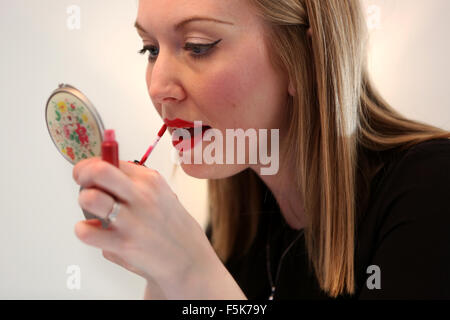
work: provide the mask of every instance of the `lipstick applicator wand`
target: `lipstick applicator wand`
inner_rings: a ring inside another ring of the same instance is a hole
[[[157,137],[154,142],[149,148],[138,164],[140,165],[144,165],[150,154],[156,146],[160,140],[162,136],[163,136],[167,129],[167,125],[165,124],[164,124],[159,131],[157,135]]]

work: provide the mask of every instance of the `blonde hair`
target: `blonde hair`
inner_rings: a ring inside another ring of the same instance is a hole
[[[404,149],[427,140],[441,138],[450,138],[450,132],[406,118],[398,113],[383,99],[374,86],[367,71],[367,46],[368,34],[364,14],[359,0],[248,0],[267,27],[266,44],[273,66],[287,73],[294,86],[296,93],[287,100],[290,120],[288,139],[289,151],[285,156],[293,160],[297,170],[294,178],[299,195],[303,200],[306,217],[305,240],[309,261],[322,290],[332,297],[355,293],[354,252],[356,233],[356,199],[364,189],[357,182],[359,164],[364,161],[360,148],[376,152],[397,148]],[[248,169],[232,177],[216,180],[208,180],[210,219],[212,230],[212,244],[220,259],[225,263],[232,255],[243,255],[248,251],[256,235],[261,202],[265,186],[260,178],[252,170]],[[363,176],[370,178],[372,173],[366,171]],[[311,38],[306,34],[311,27]],[[249,189],[250,195],[242,196]]]

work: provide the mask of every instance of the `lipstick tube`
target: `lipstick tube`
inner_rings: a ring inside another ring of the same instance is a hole
[[[104,140],[102,143],[101,148],[102,156],[102,160],[107,162],[113,165],[119,169],[119,150],[117,141],[115,139],[115,134],[114,130],[105,130],[104,135]],[[82,210],[84,215],[87,220],[92,219],[97,219],[101,221],[103,230],[107,228],[109,224],[109,220],[101,218],[83,209]],[[80,187],[80,192],[84,188]]]
[[[118,144],[116,140],[115,139],[115,134],[114,130],[105,130],[104,135],[104,140],[101,146],[102,154],[102,160],[107,162],[119,168],[119,155]]]

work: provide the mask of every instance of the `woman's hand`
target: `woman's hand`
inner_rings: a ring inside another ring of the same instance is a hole
[[[104,257],[141,276],[147,280],[149,288],[164,294],[168,298],[197,298],[188,295],[194,292],[202,292],[201,288],[192,288],[192,286],[208,285],[214,277],[219,277],[229,283],[231,276],[224,273],[224,267],[211,246],[202,228],[184,208],[163,177],[155,170],[121,160],[119,169],[97,157],[81,161],[73,168],[73,179],[84,188],[79,195],[79,203],[82,208],[101,218],[106,218],[113,206],[115,199],[121,204],[116,220],[106,229],[101,229],[99,220],[84,220],[77,223],[75,229],[76,236],[85,243],[102,249]],[[217,279],[219,284],[222,279]]]

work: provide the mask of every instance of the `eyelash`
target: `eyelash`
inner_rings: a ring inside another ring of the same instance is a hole
[[[191,57],[195,59],[200,59],[204,58],[209,55],[210,51],[223,39],[221,39],[214,42],[215,43],[206,44],[186,43],[183,49],[187,50],[188,51],[193,51],[193,49],[197,49],[198,48],[203,49],[207,49],[205,53],[197,54],[191,54]],[[152,45],[147,45],[149,46],[145,46],[139,51],[138,52],[139,54],[143,55],[148,51],[150,54],[152,49],[153,51],[156,47]],[[149,59],[148,57],[149,62],[153,62],[156,61],[157,57],[152,57],[149,53]]]

